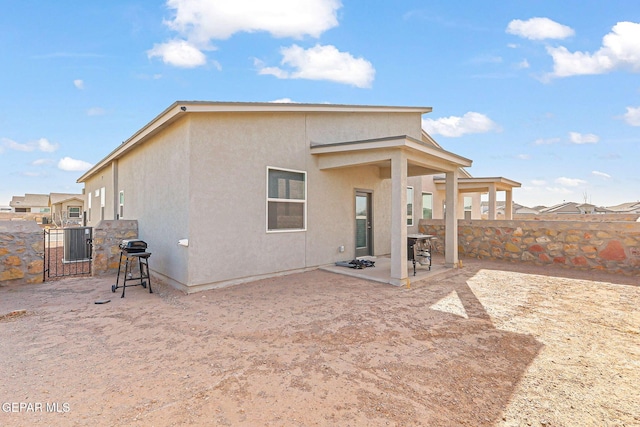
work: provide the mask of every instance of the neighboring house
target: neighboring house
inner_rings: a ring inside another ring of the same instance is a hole
[[[598,207],[594,205],[586,203],[581,204],[574,202],[565,202],[553,206],[541,209],[540,210],[540,214],[544,215],[545,214],[601,214],[608,213],[609,209],[602,207]]]
[[[84,194],[55,193],[50,193],[50,202],[52,219],[53,223],[59,226],[78,225],[82,224],[82,219],[84,208]]]
[[[514,202],[512,205],[512,213],[514,216],[526,214],[531,215],[538,215],[539,211],[533,208],[528,207]],[[498,201],[497,204],[496,213],[498,217],[504,218],[505,214],[505,201]],[[488,217],[489,206],[488,202],[483,201],[481,204],[482,216]]]
[[[607,207],[609,213],[617,213],[640,214],[640,201],[635,202],[631,202],[625,203],[618,205]]]
[[[417,231],[417,218],[422,210],[423,176],[446,174],[445,195],[453,215],[446,217],[445,264],[457,266],[458,179],[462,168],[471,166],[471,161],[433,144],[421,128],[422,115],[431,111],[430,107],[400,107],[312,104],[176,102],[114,150],[77,180],[85,185],[85,209],[89,225],[117,218],[138,220],[139,237],[147,242],[152,255],[150,269],[175,286],[190,292],[316,267],[365,255],[391,255],[391,284],[407,285],[407,234]]]
[[[43,214],[47,215],[50,214],[51,210],[49,206],[49,195],[43,194],[25,194],[25,196],[13,196],[10,205],[16,213],[28,213]]]
[[[520,183],[500,177],[496,178],[480,178],[472,177],[470,173],[463,168],[460,168],[458,182],[457,213],[457,219],[477,220],[482,218],[481,199],[482,194],[489,194],[490,200],[496,200],[496,191],[505,191],[507,198],[511,199],[513,188],[521,187]],[[416,194],[416,212],[421,214],[420,218],[429,219],[445,219],[446,209],[445,198],[446,180],[444,175],[428,175],[422,177],[422,190],[420,194]],[[422,140],[433,145],[438,148],[443,149],[430,135],[423,131]]]

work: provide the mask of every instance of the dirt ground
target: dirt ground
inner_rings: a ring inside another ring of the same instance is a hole
[[[463,267],[402,289],[321,271],[311,271],[187,296],[155,281],[152,294],[141,287],[127,288],[125,299],[110,291],[115,278],[71,278],[43,284],[0,288],[0,426],[54,425],[59,426],[236,426],[640,426],[640,278],[582,273],[513,264],[466,260]],[[98,306],[94,301],[107,298],[112,301]]]

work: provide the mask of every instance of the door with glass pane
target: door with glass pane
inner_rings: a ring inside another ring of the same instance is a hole
[[[372,230],[372,213],[371,192],[357,191],[355,198],[356,244],[356,256],[362,256],[373,255],[372,246],[373,239]]]

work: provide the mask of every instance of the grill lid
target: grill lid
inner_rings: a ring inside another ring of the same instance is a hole
[[[144,252],[147,248],[147,243],[142,240],[138,239],[131,239],[127,240],[122,240],[119,246],[121,249],[130,252]]]

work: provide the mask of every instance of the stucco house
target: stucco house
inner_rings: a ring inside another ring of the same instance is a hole
[[[51,217],[54,224],[61,226],[65,226],[74,224],[78,225],[83,222],[84,202],[84,194],[55,193],[51,193],[49,197],[49,202],[51,209]]]
[[[175,102],[78,179],[85,187],[85,208],[88,225],[95,225],[104,219],[137,219],[140,238],[146,241],[152,254],[151,271],[182,290],[192,292],[316,267],[365,255],[391,255],[391,284],[407,284],[407,234],[417,231],[417,217],[422,214],[423,176],[444,175],[443,191],[447,202],[445,260],[448,267],[457,265],[458,178],[473,161],[438,147],[421,128],[422,115],[431,111],[430,107],[405,107],[315,104],[239,103],[186,101]]]
[[[9,206],[12,207],[16,213],[25,213],[48,214],[50,213],[49,198],[49,194],[26,194],[23,196],[13,196]]]

